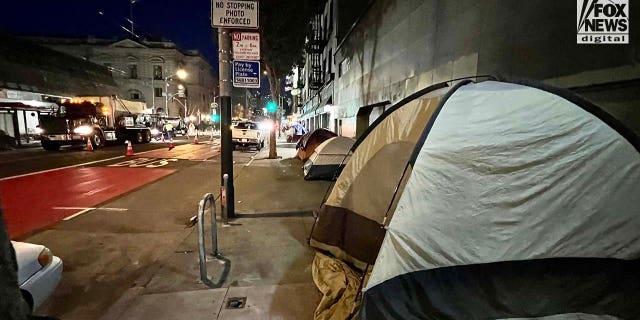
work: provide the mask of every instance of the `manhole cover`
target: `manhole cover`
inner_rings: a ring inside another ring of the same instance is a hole
[[[232,298],[228,298],[226,304],[225,308],[228,309],[240,309],[245,307],[246,303],[246,297],[230,297]]]

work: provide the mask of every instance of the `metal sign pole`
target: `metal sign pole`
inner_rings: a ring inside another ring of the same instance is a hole
[[[211,26],[218,29],[219,65],[220,107],[221,143],[221,179],[224,187],[224,175],[228,173],[228,179],[226,185],[226,208],[229,218],[235,218],[235,213],[233,162],[233,153],[231,122],[232,118],[231,103],[232,81],[231,77],[232,57],[232,41],[230,29],[259,29],[259,2],[255,0],[248,1],[228,0],[211,0]],[[244,77],[238,80],[252,82],[252,68],[248,68],[249,72],[244,71]],[[243,61],[250,67],[254,67],[256,63],[259,75],[259,61]],[[256,87],[260,87],[259,80]]]
[[[231,76],[231,39],[228,29],[218,28],[219,60],[219,76],[220,98],[220,106],[221,112],[220,116],[221,132],[221,156],[222,160],[221,167],[221,183],[224,187],[225,182],[224,175],[228,174],[229,179],[226,183],[226,210],[228,218],[235,218],[234,202],[233,153],[231,123],[232,114],[231,109],[231,93],[232,89]]]

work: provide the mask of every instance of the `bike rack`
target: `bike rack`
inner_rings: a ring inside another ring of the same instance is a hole
[[[203,283],[212,288],[219,288],[224,281],[229,270],[229,260],[222,256],[218,250],[217,235],[216,214],[215,199],[212,193],[207,193],[199,203],[199,206],[197,218],[198,240],[199,263],[200,271],[200,278]],[[225,265],[224,271],[220,281],[216,283],[211,280],[208,276],[206,261],[206,255],[204,227],[205,209],[208,202],[211,212],[211,240],[212,246],[211,255],[217,260]]]

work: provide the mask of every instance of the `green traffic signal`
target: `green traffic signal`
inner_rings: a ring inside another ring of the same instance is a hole
[[[275,102],[271,101],[269,103],[268,101],[266,108],[269,113],[273,113],[276,112],[277,108],[277,106]]]
[[[214,122],[219,122],[219,115],[215,114],[212,114],[211,116],[211,120]]]

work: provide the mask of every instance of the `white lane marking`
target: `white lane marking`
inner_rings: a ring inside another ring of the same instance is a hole
[[[80,215],[90,211],[94,209],[95,208],[87,208],[85,209],[80,211],[63,219],[65,221],[71,220],[72,219]]]
[[[109,211],[122,212],[130,210],[126,208],[122,208],[102,207],[100,208],[96,207],[54,207],[51,209],[58,210],[100,210]]]
[[[71,215],[64,218],[62,220],[67,221],[79,216],[90,211],[97,210],[113,211],[118,212],[124,212],[129,210],[125,208],[107,208],[109,207],[101,208],[91,207],[87,208],[77,207],[53,207],[53,209],[60,210],[74,210],[83,209]]]
[[[109,186],[98,189],[94,189],[84,193],[83,195],[87,196],[91,196],[95,194],[99,193],[110,188],[110,186]]]
[[[106,159],[88,162],[74,165],[51,169],[35,172],[19,175],[9,177],[1,178],[0,177],[0,181],[8,180],[23,177],[39,174],[44,173],[56,171],[65,169],[79,167],[93,164],[103,162],[109,161],[122,158],[126,157],[124,156],[116,156],[118,157],[114,157]]]
[[[251,157],[251,160],[244,166],[246,167],[250,166],[252,162],[253,162],[255,158],[253,157]]]

